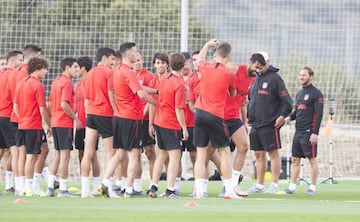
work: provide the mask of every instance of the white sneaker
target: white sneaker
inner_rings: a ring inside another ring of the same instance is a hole
[[[265,188],[258,188],[255,183],[248,191],[250,193],[265,193]]]
[[[242,197],[238,196],[235,192],[231,191],[225,193],[223,198],[226,199],[242,199]]]
[[[275,185],[272,183],[266,191],[266,193],[274,194],[278,193],[279,189],[280,188],[276,185]]]
[[[94,197],[98,197],[102,195],[97,189],[95,189],[89,194]]]
[[[235,186],[234,189],[234,191],[238,196],[243,197],[247,197],[249,195],[248,192],[244,191],[239,187],[241,186]]]

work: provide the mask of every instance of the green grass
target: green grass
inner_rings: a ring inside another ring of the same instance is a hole
[[[216,197],[221,187],[221,183],[210,181],[209,186],[209,199],[198,200],[188,197],[192,188],[192,182],[182,182],[182,198],[175,200],[161,199],[163,198],[153,199],[144,196],[130,199],[118,199],[92,198],[84,199],[78,198],[66,199],[43,197],[45,198],[22,198],[26,201],[23,205],[13,203],[18,197],[5,194],[0,196],[0,221],[44,221],[48,222],[63,221],[84,221],[88,222],[97,221],[103,222],[114,221],[140,221],[144,222],[153,221],[159,222],[164,221],[174,222],[179,221],[183,222],[192,221],[202,222],[225,221],[288,221],[292,222],[325,221],[329,222],[342,221],[360,221],[360,181],[341,181],[337,184],[322,184],[317,186],[317,195],[307,197],[304,193],[308,185],[298,185],[297,194],[293,195],[254,194],[246,198],[237,200],[226,200]],[[200,204],[195,209],[183,206],[190,201]],[[249,188],[252,182],[241,183],[243,188]],[[282,190],[288,185],[284,182],[280,185]],[[164,183],[160,184],[160,191],[164,190]],[[76,186],[79,184],[71,184]]]

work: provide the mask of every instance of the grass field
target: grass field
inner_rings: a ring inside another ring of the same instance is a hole
[[[83,199],[79,198],[65,199],[44,197],[40,198],[30,198],[24,197],[25,203],[21,204],[13,203],[18,197],[6,194],[0,195],[0,221],[44,221],[48,222],[63,221],[84,221],[88,222],[97,221],[105,222],[112,221],[140,221],[144,222],[153,221],[159,222],[164,221],[179,221],[183,222],[192,221],[202,222],[225,221],[289,221],[293,222],[324,221],[330,222],[341,221],[360,221],[360,181],[341,181],[337,184],[322,184],[317,186],[317,195],[307,197],[304,193],[308,185],[298,185],[297,194],[293,195],[255,194],[243,199],[233,200],[226,200],[216,197],[221,187],[221,183],[213,180],[209,184],[209,198],[200,200],[189,197],[193,182],[186,181],[181,184],[182,196],[179,200],[172,200],[160,198],[154,199],[144,196],[127,199],[121,198],[117,199],[95,198]],[[185,207],[186,202],[196,202],[199,207]],[[252,181],[242,183],[243,188],[250,188]],[[287,184],[284,180],[280,185],[281,189],[287,188]],[[160,191],[164,190],[164,183],[160,183]],[[70,184],[75,186],[79,187],[79,184]]]

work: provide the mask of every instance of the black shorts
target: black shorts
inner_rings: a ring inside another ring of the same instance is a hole
[[[43,139],[42,137],[46,134],[44,132],[41,128],[41,130],[19,130],[19,134],[20,133],[22,138],[24,138],[24,143],[26,150],[26,154],[40,154],[41,152],[41,147]]]
[[[272,150],[279,149],[281,148],[281,144],[280,137],[279,129],[271,126],[272,127],[264,127],[257,129],[253,127],[252,127],[249,135],[250,139],[250,149],[256,151],[268,151]]]
[[[67,128],[57,127],[53,127],[52,130],[55,148],[57,150],[69,149],[72,150],[73,146],[73,128]]]
[[[151,137],[150,136],[148,131],[149,129],[149,120],[142,120],[141,128],[142,130],[143,140],[142,138],[143,144],[144,147],[150,145],[154,145],[156,140]]]
[[[187,127],[188,133],[189,135],[188,140],[184,141],[183,140],[182,147],[182,151],[186,151],[187,150],[188,152],[192,152],[196,151],[196,146],[194,145],[194,141],[193,137],[194,133],[194,127]]]
[[[17,147],[25,145],[25,139],[23,137],[22,133],[20,133],[20,130],[18,128],[18,123],[14,122],[12,122],[10,123],[14,126],[15,130],[15,140],[16,146],[19,146]]]
[[[301,131],[296,131],[294,135],[292,147],[292,155],[293,157],[306,158],[313,158],[317,157],[317,144],[312,145],[309,140],[312,133],[311,132]]]
[[[84,150],[85,145],[84,141],[85,137],[85,128],[80,128],[82,129],[76,129],[75,136],[75,149],[82,150]],[[98,146],[99,138],[96,143],[96,150],[98,150]]]
[[[166,150],[168,150],[181,149],[182,145],[182,134],[181,130],[177,130],[165,128],[160,127],[156,125],[154,125],[155,128],[157,141],[159,149]]]
[[[2,117],[0,117],[0,148],[8,148],[16,145],[15,136],[17,130],[14,125],[10,122],[10,118]]]
[[[113,119],[113,127],[114,131],[113,144],[114,149],[119,149],[119,148],[127,150],[131,150],[133,148],[142,148],[143,144],[142,143],[142,139],[141,120],[134,120],[122,118],[114,116]]]
[[[197,109],[195,115],[194,141],[195,147],[207,147],[210,140],[214,148],[218,148],[225,147],[229,146],[229,132],[224,120],[214,115],[202,110]]]
[[[228,119],[230,120],[225,120],[225,123],[228,128],[230,137],[240,128],[244,125],[241,119]]]
[[[112,126],[113,120],[112,122],[113,117],[100,116],[88,114],[87,117],[86,122],[86,126],[92,129],[96,129],[102,138],[107,138],[113,136],[113,124]]]

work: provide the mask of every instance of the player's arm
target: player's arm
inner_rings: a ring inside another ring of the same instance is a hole
[[[149,127],[148,132],[150,136],[150,137],[154,138],[155,132],[154,127],[153,123],[154,124],[155,109],[155,105],[151,104],[148,104],[149,110]]]
[[[206,43],[205,44],[201,50],[198,56],[198,61],[201,61],[206,60],[206,56],[209,49],[209,48],[217,45],[221,42],[219,40],[215,39],[211,39]]]
[[[61,103],[61,107],[68,116],[72,118],[75,122],[76,129],[77,128],[82,128],[82,124],[77,116],[70,106],[68,101],[62,101]]]
[[[187,140],[189,136],[186,125],[185,118],[184,109],[182,108],[176,108],[175,111],[177,119],[177,120],[179,123],[181,127],[183,134],[183,140]]]
[[[42,120],[43,120],[47,125],[49,129],[51,125],[51,120],[49,114],[49,112],[46,106],[39,106],[39,108]]]
[[[314,129],[313,133],[318,135],[319,133],[320,125],[322,120],[323,114],[323,96],[321,92],[317,92],[314,103],[314,115],[316,118],[314,120]]]
[[[282,126],[285,122],[285,117],[287,117],[290,113],[292,109],[292,106],[293,102],[285,85],[282,79],[280,78],[278,79],[276,79],[277,89],[277,93],[281,101],[281,112],[280,116],[276,119],[274,126],[274,127],[278,128]]]
[[[19,112],[18,105],[19,104],[15,103],[13,105],[13,110],[17,117],[18,115],[19,117]]]
[[[110,103],[113,110],[115,110],[116,105],[115,102],[115,94],[114,90],[108,90],[108,94]]]
[[[150,94],[158,94],[159,90],[158,92],[158,89],[151,88],[146,86],[142,86],[142,89],[146,91],[144,92],[146,92]]]
[[[148,103],[153,104],[155,105],[157,102],[158,101],[154,98],[144,90],[140,89],[142,90],[138,90],[136,93],[141,99]]]

